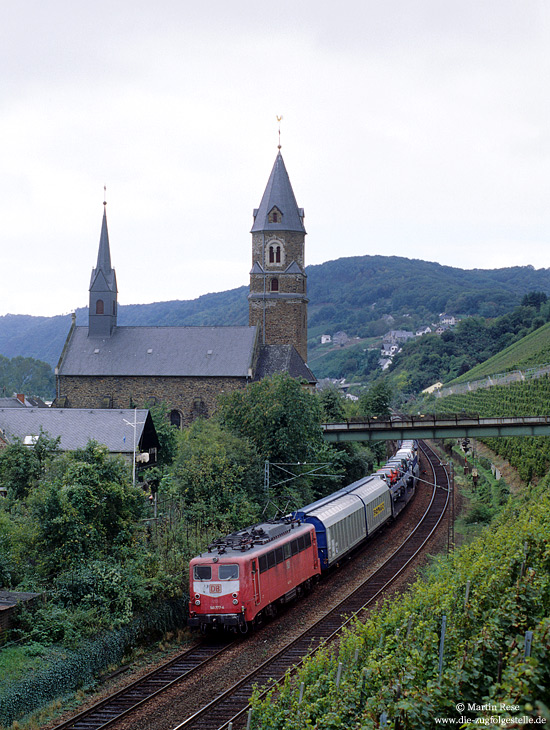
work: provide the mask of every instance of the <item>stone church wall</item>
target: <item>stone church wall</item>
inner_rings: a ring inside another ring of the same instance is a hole
[[[170,410],[180,411],[184,427],[200,416],[210,417],[217,407],[217,398],[222,393],[245,387],[247,380],[243,378],[219,377],[164,377],[112,376],[59,376],[59,396],[67,398],[66,408],[126,408],[141,407],[147,404],[165,402]]]

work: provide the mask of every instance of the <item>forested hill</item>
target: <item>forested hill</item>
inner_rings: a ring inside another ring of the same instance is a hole
[[[465,270],[423,261],[398,257],[362,256],[335,260],[308,267],[309,321],[310,332],[313,337],[324,330],[329,333],[344,330],[351,336],[367,337],[382,334],[389,329],[387,315],[392,315],[399,324],[399,317],[406,316],[407,329],[430,323],[441,312],[456,314],[478,314],[491,317],[510,311],[518,304],[525,293],[536,290],[550,294],[550,269],[535,270],[532,266],[487,270]],[[247,285],[232,290],[204,295],[194,300],[119,306],[119,325],[227,325],[246,324],[248,320]],[[55,367],[70,326],[70,315],[43,317],[10,314],[0,317],[0,354],[7,357],[28,356],[43,360]],[[77,324],[86,324],[87,309],[77,310]]]

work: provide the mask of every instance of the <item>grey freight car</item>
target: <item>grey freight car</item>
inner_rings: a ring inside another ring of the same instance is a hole
[[[369,536],[392,516],[392,501],[390,491],[385,481],[374,475],[362,479],[337,492],[330,498],[324,498],[301,509],[292,516],[315,526],[321,569],[325,570],[338,561],[353,548]]]

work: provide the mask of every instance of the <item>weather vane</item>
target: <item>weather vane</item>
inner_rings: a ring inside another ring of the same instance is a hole
[[[281,139],[280,141],[281,133],[281,124],[280,124],[283,118],[283,116],[276,115],[276,117],[278,124],[278,135],[279,141],[278,148],[280,151],[281,147]]]

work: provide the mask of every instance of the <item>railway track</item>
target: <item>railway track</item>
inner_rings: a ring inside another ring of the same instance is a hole
[[[96,730],[107,727],[145,702],[191,673],[198,670],[220,653],[236,643],[226,638],[226,640],[210,641],[204,641],[179,655],[158,669],[152,671],[121,690],[68,720],[60,725],[56,726],[55,730]]]
[[[298,667],[306,657],[335,635],[360,612],[375,600],[405,568],[425,544],[441,520],[448,501],[448,477],[437,455],[424,444],[422,450],[432,469],[434,483],[443,486],[443,490],[434,488],[430,504],[419,524],[409,537],[369,579],[346,599],[301,636],[209,704],[176,727],[214,730],[228,727],[229,723],[241,723],[247,711],[253,685],[265,685],[269,679],[281,679],[289,669]],[[167,664],[149,673],[115,694],[96,704],[62,724],[54,730],[99,730],[109,726],[186,676],[200,669],[236,641],[203,642],[180,655]]]
[[[432,470],[434,487],[430,503],[420,522],[408,538],[372,576],[341,603],[298,638],[291,642],[278,653],[189,718],[175,727],[174,730],[221,730],[244,725],[254,685],[263,687],[270,680],[281,681],[289,670],[293,671],[301,665],[305,658],[315,652],[320,646],[335,637],[341,629],[370,606],[395,579],[401,574],[430,538],[442,519],[449,501],[450,489],[449,477],[437,454],[423,442],[421,448]]]

